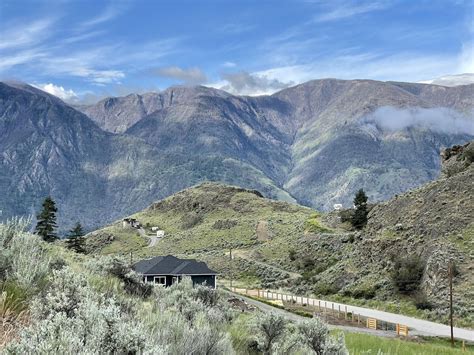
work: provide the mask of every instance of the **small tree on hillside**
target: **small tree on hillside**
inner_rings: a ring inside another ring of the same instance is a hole
[[[362,229],[367,223],[367,214],[368,216],[367,202],[368,198],[363,189],[360,189],[356,194],[354,200],[355,210],[353,215],[351,221],[352,226],[357,229]]]
[[[79,222],[77,222],[73,229],[71,229],[69,233],[68,238],[66,241],[66,247],[71,250],[75,251],[77,253],[85,253],[85,249],[84,244],[85,244],[83,228]]]
[[[42,237],[45,241],[49,242],[53,242],[58,238],[55,232],[57,226],[56,221],[56,215],[57,209],[54,200],[48,196],[44,201],[42,205],[43,208],[41,212],[37,217],[37,223],[36,227],[35,232]]]

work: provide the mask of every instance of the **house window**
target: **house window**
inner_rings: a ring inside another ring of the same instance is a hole
[[[172,284],[178,283],[179,281],[178,277],[173,277],[172,280]]]
[[[160,285],[166,285],[166,276],[155,276],[154,279],[154,283]]]

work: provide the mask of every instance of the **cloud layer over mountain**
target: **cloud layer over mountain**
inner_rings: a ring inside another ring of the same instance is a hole
[[[374,123],[383,130],[394,131],[398,131],[410,128],[419,128],[428,129],[435,132],[450,134],[463,134],[474,135],[474,114],[472,111],[466,115],[448,108],[423,108],[419,107],[409,108],[398,108],[387,106],[378,108],[371,114],[363,119],[363,122]]]

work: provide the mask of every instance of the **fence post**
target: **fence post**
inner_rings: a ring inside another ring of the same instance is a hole
[[[347,319],[347,306],[345,306],[345,314],[344,317],[346,321]]]
[[[322,301],[318,300],[318,310],[321,311],[321,302]]]
[[[359,326],[360,323],[360,312],[357,317],[357,322]]]
[[[338,316],[337,314],[338,319],[339,319],[341,311],[340,305],[338,305]]]

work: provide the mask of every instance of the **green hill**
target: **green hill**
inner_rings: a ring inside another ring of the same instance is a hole
[[[264,198],[256,191],[212,183],[207,183],[187,189],[154,204],[145,210],[131,216],[143,225],[146,235],[156,235],[156,226],[166,234],[150,248],[148,238],[138,233],[137,229],[122,227],[122,220],[89,235],[88,246],[91,251],[104,254],[121,254],[131,256],[134,260],[154,255],[170,254],[193,257],[204,260],[221,273],[220,280],[233,278],[237,283],[250,287],[285,288],[299,294],[313,294],[358,304],[447,322],[448,310],[448,289],[447,266],[450,259],[455,263],[456,273],[454,284],[456,317],[459,326],[472,326],[474,281],[472,275],[474,260],[472,255],[474,208],[474,167],[471,163],[472,142],[445,159],[443,167],[451,166],[450,173],[433,182],[383,203],[376,204],[370,212],[368,225],[363,231],[352,231],[337,212],[321,214],[309,208]],[[404,273],[418,276],[407,287]],[[231,263],[229,255],[231,247],[234,258]]]

